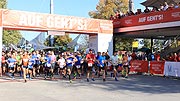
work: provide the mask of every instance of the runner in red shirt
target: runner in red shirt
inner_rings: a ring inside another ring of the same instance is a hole
[[[94,79],[94,73],[93,72],[95,72],[94,67],[94,63],[96,59],[94,53],[93,55],[92,49],[89,49],[89,53],[86,55],[86,59],[88,64],[87,75],[87,82],[89,82],[89,76],[91,71],[92,71],[92,81],[96,81]]]

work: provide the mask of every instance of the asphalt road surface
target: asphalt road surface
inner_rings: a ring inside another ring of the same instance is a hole
[[[68,80],[59,78],[52,80],[44,80],[44,79],[40,77],[36,79],[30,80],[29,79],[27,83],[24,83],[23,79],[16,78],[15,80],[11,80],[10,78],[6,77],[1,77],[0,80],[0,101],[180,101],[180,80],[175,79],[171,78],[166,78],[154,76],[134,75],[130,75],[128,79],[123,78],[119,76],[119,81],[114,81],[114,79],[110,77],[109,76],[105,82],[100,78],[96,78],[95,81],[86,82],[85,78],[76,80],[71,83],[70,84]]]

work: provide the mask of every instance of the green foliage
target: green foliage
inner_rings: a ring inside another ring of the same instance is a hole
[[[144,39],[144,47],[149,48],[150,50],[151,46],[151,39]]]
[[[7,0],[0,0],[0,8],[7,8]]]
[[[22,37],[22,36],[19,31],[9,30],[4,30],[3,33],[3,39],[2,37],[3,41],[2,39],[3,44],[7,45],[8,46],[10,44],[15,44],[16,45]]]
[[[104,19],[109,19],[111,15],[115,15],[116,10],[117,11],[120,11],[124,13],[127,12],[128,8],[128,0],[99,0],[99,2],[97,6],[96,7],[96,11],[91,11],[90,10],[89,15],[91,18]]]
[[[3,36],[2,40],[3,44],[7,45],[8,46],[10,44],[17,44],[20,40],[22,37],[22,36],[19,31],[7,30],[3,30]],[[0,0],[0,8],[7,8],[7,0]]]
[[[114,36],[115,50],[116,51],[120,50],[131,51],[132,49],[132,42],[135,40],[132,38],[121,38],[118,36]]]

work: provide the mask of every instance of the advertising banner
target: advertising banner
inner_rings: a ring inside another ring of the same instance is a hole
[[[150,73],[153,74],[164,74],[164,66],[165,62],[161,61],[150,61]]]
[[[82,33],[95,33],[112,34],[113,32],[113,26],[112,21],[108,20],[93,19],[89,18],[85,18],[70,16],[64,16],[52,14],[39,13],[31,12],[20,11],[4,9],[1,9],[2,15],[2,25],[6,28],[16,29],[25,30],[47,30],[54,30],[58,31],[58,30],[67,32]]]
[[[163,23],[167,22],[180,21],[180,8],[178,8],[176,9],[164,11],[153,12],[140,14],[137,15],[127,16],[120,19],[115,19],[113,22],[114,29],[115,28],[129,27],[143,25],[154,24]]]
[[[133,72],[138,72],[143,73],[145,73],[143,72],[148,73],[148,61],[134,60],[130,62],[131,68],[130,66],[130,71]]]
[[[180,62],[165,62],[164,73],[165,76],[171,76],[180,77]]]

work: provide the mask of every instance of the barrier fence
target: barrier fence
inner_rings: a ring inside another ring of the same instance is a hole
[[[151,62],[146,61],[136,60],[132,60],[130,63],[130,72],[144,73],[157,74],[164,76],[169,76],[180,77],[180,62],[176,62],[160,61],[149,61]]]

